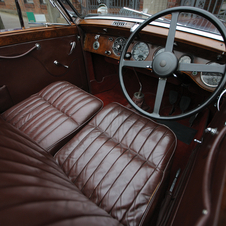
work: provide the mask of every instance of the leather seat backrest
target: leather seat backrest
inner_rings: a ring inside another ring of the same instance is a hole
[[[80,192],[78,188],[71,182],[50,154],[44,150],[31,140],[24,134],[0,118],[0,206],[0,225],[11,226],[19,225],[23,226],[48,225],[82,225],[86,226],[95,225],[100,225],[104,226],[109,225],[121,225],[118,221],[114,219],[102,209],[92,202]]]

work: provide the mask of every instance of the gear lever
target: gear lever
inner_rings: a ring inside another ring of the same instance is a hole
[[[145,104],[144,98],[144,94],[142,92],[142,83],[141,83],[139,78],[134,68],[133,69],[135,74],[138,81],[140,87],[138,92],[135,92],[132,99],[133,101],[136,105],[144,110],[148,110],[149,108],[149,106]],[[129,104],[126,106],[131,109],[132,109],[132,106]]]

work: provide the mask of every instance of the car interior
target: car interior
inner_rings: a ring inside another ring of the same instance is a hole
[[[226,198],[225,175],[226,116],[225,85],[225,50],[226,32],[224,24],[212,14],[200,9],[186,6],[166,9],[145,19],[139,24],[128,19],[108,18],[97,18],[93,15],[86,18],[80,17],[72,18],[70,14],[64,14],[71,20],[69,25],[55,25],[3,32],[0,35],[0,214],[0,225],[99,225],[156,225],[160,226],[199,225],[225,225]],[[180,25],[185,17],[180,16],[181,12],[198,14],[219,31],[217,35],[209,37],[207,32],[200,33],[184,31]],[[169,21],[167,26],[160,26],[162,17]]]

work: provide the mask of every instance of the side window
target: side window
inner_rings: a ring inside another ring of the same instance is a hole
[[[59,12],[56,7],[53,7],[49,0],[17,0],[19,3],[24,23],[24,28],[30,28],[42,26],[46,26],[46,23],[55,23],[68,24],[66,20],[64,18]],[[17,8],[15,2],[16,1],[8,0],[0,0],[0,32],[22,29],[18,15]]]

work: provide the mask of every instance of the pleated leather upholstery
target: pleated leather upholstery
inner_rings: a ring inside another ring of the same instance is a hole
[[[82,194],[79,190],[68,178],[51,155],[41,148],[24,134],[4,121],[0,118],[0,225],[5,226],[42,226],[46,225],[63,226],[75,225],[82,226],[112,226],[121,225],[118,221],[114,219],[105,211],[92,202]]]
[[[168,176],[169,168],[172,162],[174,152],[176,145],[176,137],[168,128],[139,115],[118,104],[110,104],[103,109],[98,115],[55,155],[55,158],[66,174],[71,180],[81,191],[87,197],[94,203],[105,210],[124,225],[144,225],[152,215],[157,202],[160,202],[159,198],[166,189],[166,183]]]
[[[56,82],[51,84],[38,93],[32,96],[9,109],[2,114],[2,118],[26,134],[46,150],[53,154],[71,138],[74,133],[97,113],[102,107],[102,103],[100,100],[68,82],[63,81],[61,82]]]

